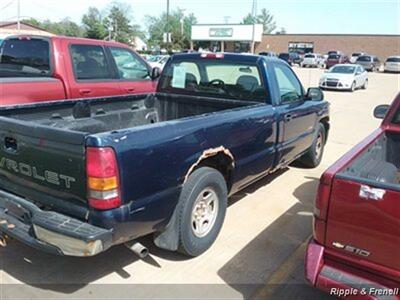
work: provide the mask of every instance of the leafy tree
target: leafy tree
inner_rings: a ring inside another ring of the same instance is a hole
[[[27,19],[23,19],[22,21],[23,23],[30,24],[30,25],[40,27],[41,23],[40,21],[34,18],[31,18]]]
[[[257,23],[256,17],[255,19],[251,13],[250,13],[244,17],[242,21],[242,24],[247,25],[249,25]]]
[[[100,12],[97,8],[93,7],[89,7],[88,11],[87,13],[83,15],[82,20],[83,25],[86,31],[85,35],[87,38],[98,39],[104,39],[107,35],[107,29],[106,29]]]
[[[149,37],[148,41],[150,46],[164,48],[168,50],[182,49],[189,48],[191,37],[191,29],[192,25],[196,24],[197,20],[193,13],[185,16],[182,9],[178,9],[171,12],[167,22],[167,16],[165,12],[158,17],[152,16],[146,16],[146,21]],[[168,30],[171,34],[171,43],[165,43],[164,39],[164,35]]]
[[[112,7],[111,7],[107,16],[104,21],[105,27],[112,30],[112,36],[111,38],[119,42],[130,44],[132,44],[134,40],[134,37],[138,35],[139,29],[137,25],[133,26],[130,21],[132,19],[131,14],[131,10],[130,6],[123,3],[117,2],[113,2]]]
[[[253,17],[250,13],[243,18],[242,23],[243,24],[248,24],[246,25],[255,24],[262,24],[263,26],[263,33],[270,33],[276,29],[276,23],[274,20],[273,16],[269,11],[264,8],[263,7],[260,14],[255,17]]]
[[[276,23],[274,20],[273,16],[269,11],[264,8],[260,11],[262,12],[257,16],[257,22],[263,25],[263,33],[270,33],[276,29]]]

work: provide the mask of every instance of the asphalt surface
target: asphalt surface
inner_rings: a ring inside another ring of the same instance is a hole
[[[331,130],[322,165],[316,169],[303,169],[291,167],[261,180],[230,199],[230,204],[222,231],[213,247],[201,257],[191,259],[156,248],[149,237],[141,240],[150,250],[151,256],[142,261],[123,246],[118,246],[96,257],[90,258],[57,257],[40,252],[13,240],[6,248],[0,248],[0,299],[28,298],[33,299],[65,298],[84,299],[90,298],[115,299],[142,298],[195,299],[203,298],[216,299],[330,299],[330,297],[308,286],[303,277],[303,260],[306,243],[312,233],[312,207],[320,174],[341,156],[375,129],[381,122],[373,118],[372,111],[377,104],[389,104],[400,90],[400,75],[379,73],[369,73],[369,89],[353,92],[325,92],[325,96],[331,103]],[[294,68],[305,86],[316,86],[323,70]]]

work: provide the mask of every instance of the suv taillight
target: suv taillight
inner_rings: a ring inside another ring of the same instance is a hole
[[[120,184],[118,166],[115,153],[113,149],[108,147],[100,148],[91,148],[87,148],[86,157],[87,186],[88,190],[89,205],[93,208],[101,210],[106,210],[116,208],[121,205]]]
[[[330,196],[331,188],[331,181],[327,178],[326,174],[323,174],[320,180],[320,183],[318,188],[318,192],[315,203],[314,214],[314,239],[321,244],[324,244],[325,240],[326,226],[328,210]]]

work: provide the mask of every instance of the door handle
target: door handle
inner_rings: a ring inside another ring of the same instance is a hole
[[[84,96],[87,95],[91,94],[92,92],[92,90],[90,89],[81,89],[80,88],[79,93]]]
[[[293,115],[291,114],[286,114],[284,117],[284,121],[286,122],[290,122],[293,118]]]
[[[135,88],[131,87],[132,88],[125,88],[125,91],[129,93],[135,92]]]

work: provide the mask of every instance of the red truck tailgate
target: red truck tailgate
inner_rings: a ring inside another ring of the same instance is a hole
[[[326,246],[343,254],[347,255],[360,260],[360,265],[364,262],[369,262],[400,271],[400,257],[399,253],[400,243],[400,192],[392,190],[383,189],[376,186],[367,185],[346,179],[335,178],[333,184],[327,221]]]

